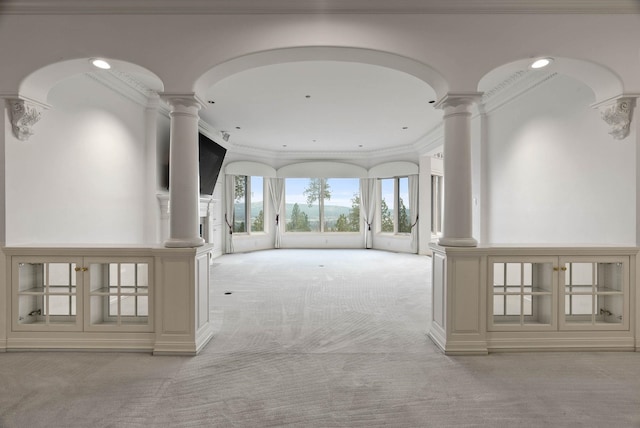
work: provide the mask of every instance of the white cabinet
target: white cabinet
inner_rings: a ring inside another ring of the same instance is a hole
[[[90,247],[82,246],[54,247],[25,246],[4,248],[7,280],[1,302],[9,301],[6,322],[0,323],[0,333],[7,339],[0,342],[1,350],[48,350],[53,349],[150,351],[155,354],[180,355],[196,355],[212,337],[213,331],[209,316],[211,303],[209,265],[214,246],[206,245],[196,248],[180,248],[117,246]]]
[[[640,307],[640,297],[637,292],[636,262],[638,258],[638,247],[593,247],[589,246],[561,247],[532,246],[442,247],[433,244],[433,313],[429,334],[435,343],[448,354],[482,354],[501,351],[584,350],[636,350],[640,341],[640,326],[636,315]]]
[[[594,256],[550,257],[531,256],[529,257],[489,257],[488,306],[488,331],[520,331],[591,330],[629,330],[629,257]]]
[[[153,330],[152,315],[153,305],[149,304],[153,294],[153,257],[130,258],[60,257],[53,256],[45,257],[17,256],[12,258],[12,311],[13,315],[12,330],[17,331],[124,331],[147,332]]]

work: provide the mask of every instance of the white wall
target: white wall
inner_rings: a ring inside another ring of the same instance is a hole
[[[81,243],[94,244],[117,243],[142,243],[144,238],[145,138],[145,122],[144,109],[84,75],[78,75],[62,81],[51,90],[48,101],[52,106],[34,128],[35,134],[26,142],[20,142],[11,135],[6,141],[7,171],[7,244],[34,243]]]
[[[490,115],[488,119],[488,127],[489,237],[491,243],[635,244],[635,134],[622,141],[612,139],[598,111],[588,105],[594,101],[591,90],[575,80],[562,76],[558,76]]]

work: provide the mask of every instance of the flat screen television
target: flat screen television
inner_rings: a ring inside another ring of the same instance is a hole
[[[200,194],[205,195],[212,195],[226,154],[226,149],[204,135],[200,132],[199,137],[199,163],[200,185]]]
[[[226,149],[201,133],[199,135],[199,161],[200,195],[212,195],[226,154]],[[161,179],[163,189],[169,189],[169,156],[167,152],[166,159]]]

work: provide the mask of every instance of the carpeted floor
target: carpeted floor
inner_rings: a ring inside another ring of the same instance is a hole
[[[496,354],[479,357],[446,357],[426,337],[430,312],[430,259],[420,256],[361,250],[280,250],[222,256],[212,266],[215,337],[198,357],[154,357],[146,354],[104,353],[0,353],[0,427],[376,427],[540,427],[640,427],[640,353],[564,353]]]

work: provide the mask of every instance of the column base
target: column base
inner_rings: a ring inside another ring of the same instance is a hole
[[[198,238],[187,239],[171,238],[164,242],[164,246],[167,248],[191,248],[203,246],[206,243],[202,237],[196,237]]]
[[[477,247],[478,244],[476,239],[472,238],[456,238],[440,237],[438,240],[438,245],[442,246],[459,247]]]

